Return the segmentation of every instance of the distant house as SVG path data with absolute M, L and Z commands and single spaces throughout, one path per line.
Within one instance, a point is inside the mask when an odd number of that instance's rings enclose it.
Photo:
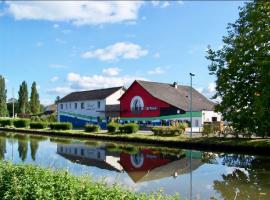
M 120 104 L 119 99 L 125 91 L 125 87 L 112 87 L 114 88 L 109 88 L 93 90 L 76 92 L 71 93 L 59 100 L 57 104 L 57 111 L 58 121 L 63 122 L 70 122 L 76 127 L 81 127 L 88 123 L 93 124 L 99 124 L 102 128 L 106 128 L 106 124 L 111 118 L 115 118 L 120 117 Z
M 142 125 L 168 125 L 177 122 L 186 122 L 190 123 L 190 86 L 179 85 L 175 83 L 172 84 L 166 83 L 153 82 L 136 80 L 127 90 L 120 99 L 120 117 L 123 122 L 136 122 Z M 201 127 L 206 122 L 221 121 L 221 114 L 214 112 L 215 103 L 211 101 L 192 87 L 192 113 L 193 117 L 192 122 L 192 127 Z
M 55 113 L 57 110 L 57 105 L 53 104 L 51 105 L 49 105 L 44 108 L 44 113 L 42 114 L 49 115 Z

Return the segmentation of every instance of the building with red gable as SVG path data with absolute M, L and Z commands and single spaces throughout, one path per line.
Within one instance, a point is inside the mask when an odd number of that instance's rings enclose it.
M 165 124 L 169 125 L 173 121 L 186 122 L 190 122 L 189 102 L 190 104 L 190 86 L 179 85 L 176 83 L 172 84 L 137 80 L 132 83 L 132 84 L 120 98 L 120 117 L 123 122 L 137 122 L 143 125 L 160 125 Z M 193 117 L 192 124 L 193 127 L 201 127 L 205 121 L 206 122 L 221 121 L 221 114 L 214 112 L 214 103 L 208 99 L 192 87 L 192 112 Z

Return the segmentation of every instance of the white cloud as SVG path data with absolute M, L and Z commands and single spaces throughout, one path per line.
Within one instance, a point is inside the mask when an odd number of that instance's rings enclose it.
M 51 63 L 50 68 L 67 68 L 67 66 L 59 64 L 52 64 Z
M 21 20 L 25 19 L 30 20 L 38 20 L 61 21 L 67 21 L 72 23 L 75 25 L 94 25 L 108 23 L 115 23 L 127 21 L 133 21 L 137 19 L 139 10 L 144 3 L 141 1 L 64 1 L 10 1 L 6 3 L 8 7 L 8 12 L 13 15 L 16 20 Z
M 116 67 L 111 67 L 113 68 L 106 68 L 102 70 L 104 71 L 102 71 L 104 75 L 111 76 L 117 76 L 119 74 L 120 70 L 120 69 Z
M 126 42 L 119 42 L 112 45 L 110 45 L 102 49 L 97 49 L 93 51 L 89 51 L 82 54 L 82 57 L 85 58 L 95 58 L 99 59 L 103 61 L 114 60 L 118 58 L 129 59 L 136 59 L 142 56 L 144 56 L 148 54 L 148 50 L 142 48 L 140 45 L 132 43 Z
M 171 5 L 172 4 L 168 1 L 151 1 L 152 5 L 155 7 L 165 8 Z
M 165 8 L 169 6 L 171 4 L 167 1 L 163 2 L 163 4 L 161 6 L 161 8 Z
M 56 42 L 60 44 L 65 44 L 68 43 L 64 40 L 59 38 L 56 38 L 55 41 Z
M 210 82 L 212 83 L 209 83 L 207 87 L 204 87 L 196 88 L 196 90 L 203 94 L 207 97 L 210 98 L 214 95 L 216 91 L 215 86 L 216 88 L 216 84 L 214 82 Z
M 72 88 L 68 87 L 55 87 L 57 88 L 53 88 L 48 90 L 47 91 L 48 94 L 59 95 L 65 95 L 74 91 Z
M 59 24 L 54 24 L 53 27 L 54 28 L 56 29 L 59 28 Z
M 158 74 L 162 74 L 166 72 L 160 67 L 156 67 L 156 68 L 147 72 L 147 73 L 151 75 Z
M 51 78 L 51 82 L 55 82 L 59 80 L 59 77 L 57 76 L 55 76 Z

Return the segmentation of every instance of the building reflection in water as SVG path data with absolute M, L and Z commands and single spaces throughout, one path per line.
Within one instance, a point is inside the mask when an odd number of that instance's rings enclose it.
M 63 157 L 71 161 L 84 165 L 91 166 L 95 166 L 99 168 L 118 172 L 125 171 L 132 180 L 136 183 L 148 181 L 157 180 L 168 177 L 173 177 L 175 178 L 179 175 L 189 173 L 197 168 L 203 164 L 201 160 L 201 152 L 196 151 L 192 151 L 192 158 L 189 151 L 182 151 L 181 155 L 164 154 L 158 151 L 149 149 L 142 149 L 135 153 L 128 153 L 123 151 L 117 152 L 111 152 L 106 150 L 106 146 L 92 147 L 87 146 L 79 143 L 74 143 L 72 144 L 57 144 L 57 153 Z M 189 160 L 192 159 L 192 162 Z M 189 164 L 192 163 L 192 166 Z

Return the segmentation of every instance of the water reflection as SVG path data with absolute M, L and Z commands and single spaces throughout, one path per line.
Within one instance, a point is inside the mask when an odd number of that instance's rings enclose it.
M 269 157 L 234 154 L 192 151 L 186 150 L 166 148 L 160 148 L 148 146 L 129 145 L 110 143 L 105 143 L 101 141 L 78 141 L 62 138 L 55 138 L 40 136 L 35 136 L 16 134 L 7 134 L 0 133 L 0 159 L 10 160 L 17 163 L 20 162 L 31 163 L 47 167 L 60 168 L 69 168 L 70 172 L 77 174 L 89 173 L 95 178 L 105 177 L 109 180 L 115 180 L 124 186 L 128 185 L 136 191 L 150 192 L 163 187 L 165 193 L 173 194 L 177 191 L 182 199 L 235 199 L 239 200 L 254 199 L 270 199 L 270 161 Z

